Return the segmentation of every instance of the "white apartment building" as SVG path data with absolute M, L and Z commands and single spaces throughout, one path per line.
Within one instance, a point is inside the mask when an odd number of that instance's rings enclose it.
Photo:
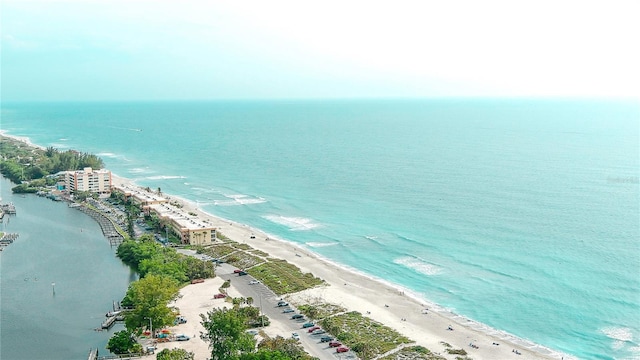
M 87 191 L 92 193 L 96 193 L 101 197 L 110 197 L 112 180 L 110 171 L 105 169 L 97 170 L 87 167 L 82 170 L 65 172 L 65 186 L 67 191 L 71 193 L 75 191 Z

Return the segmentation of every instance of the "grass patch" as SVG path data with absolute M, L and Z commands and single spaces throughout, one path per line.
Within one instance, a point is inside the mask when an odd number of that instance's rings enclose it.
M 246 269 L 261 263 L 265 261 L 262 259 L 243 252 L 236 252 L 227 256 L 225 259 L 226 262 L 240 269 Z
M 445 350 L 447 351 L 446 352 L 450 354 L 459 355 L 467 355 L 467 352 L 463 349 L 453 349 L 449 348 Z
M 220 232 L 216 231 L 216 237 L 218 240 L 225 241 L 230 241 L 230 239 Z
M 269 259 L 269 262 L 263 263 L 248 270 L 249 274 L 261 281 L 275 293 L 280 295 L 297 292 L 317 286 L 324 283 L 324 281 L 315 277 L 310 273 L 302 273 L 300 269 L 295 266 L 283 260 L 273 259 Z
M 306 315 L 309 319 L 320 320 L 332 316 L 345 311 L 344 307 L 337 305 L 325 303 L 315 303 L 313 304 L 305 304 L 297 306 L 297 308 L 302 314 Z
M 250 250 L 254 250 L 250 246 L 244 243 L 233 243 L 231 244 L 234 248 L 247 251 Z
M 411 343 L 411 340 L 388 327 L 369 318 L 363 316 L 357 311 L 326 318 L 320 322 L 322 327 L 356 352 L 361 359 L 372 359 L 393 349 L 402 344 Z
M 259 256 L 265 258 L 266 258 L 270 255 L 260 250 L 255 249 L 249 252 L 257 256 Z
M 213 245 L 202 250 L 202 253 L 213 257 L 214 258 L 218 258 L 218 259 L 228 255 L 236 251 L 236 249 L 228 245 Z
M 447 359 L 439 355 L 433 353 L 428 349 L 424 347 L 420 346 L 412 346 L 410 347 L 406 347 L 397 352 L 394 353 L 381 358 L 379 360 L 445 360 Z

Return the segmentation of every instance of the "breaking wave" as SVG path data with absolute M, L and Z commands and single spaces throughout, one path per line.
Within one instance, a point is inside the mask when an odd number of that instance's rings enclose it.
M 334 242 L 306 242 L 305 245 L 316 248 L 332 246 L 338 245 L 340 243 Z
M 312 219 L 300 217 L 288 217 L 276 215 L 267 215 L 262 217 L 270 221 L 287 227 L 293 231 L 304 231 L 311 230 L 320 226 L 319 224 L 315 223 Z
M 252 197 L 247 195 L 239 194 L 234 195 L 224 195 L 230 200 L 216 200 L 213 205 L 222 206 L 228 206 L 247 205 L 263 203 L 267 201 L 267 200 L 261 197 Z
M 179 176 L 163 175 L 159 175 L 157 176 L 153 176 L 145 177 L 145 179 L 150 180 L 161 180 L 180 179 L 186 179 L 186 177 L 184 176 Z
M 426 262 L 418 258 L 412 257 L 406 256 L 408 257 L 404 257 L 398 258 L 393 260 L 394 263 L 410 268 L 420 273 L 431 276 L 433 275 L 437 275 L 442 272 L 441 268 L 435 265 Z

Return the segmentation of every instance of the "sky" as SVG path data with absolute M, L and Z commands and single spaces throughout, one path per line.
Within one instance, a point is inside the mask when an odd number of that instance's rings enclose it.
M 3 101 L 189 100 L 226 99 L 513 97 L 640 97 L 640 1 L 597 1 L 540 0 L 507 1 L 405 1 L 332 1 L 271 1 L 58 0 L 0 0 L 1 65 L 1 97 Z

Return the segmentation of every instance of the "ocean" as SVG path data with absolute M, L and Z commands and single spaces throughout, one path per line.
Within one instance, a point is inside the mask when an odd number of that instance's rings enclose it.
M 135 180 L 137 184 L 195 201 L 204 211 L 263 230 L 274 237 L 291 241 L 341 265 L 395 285 L 444 309 L 475 321 L 487 331 L 517 337 L 581 359 L 640 359 L 640 304 L 639 145 L 640 104 L 636 101 L 511 99 L 442 99 L 438 100 L 374 100 L 81 103 L 3 103 L 1 129 L 15 136 L 27 137 L 35 144 L 98 154 L 115 174 Z

